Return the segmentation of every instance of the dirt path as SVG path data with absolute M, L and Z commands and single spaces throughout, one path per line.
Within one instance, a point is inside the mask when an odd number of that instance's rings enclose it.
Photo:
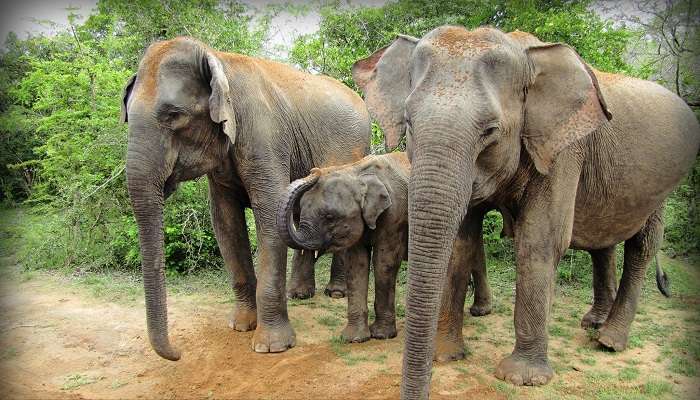
M 0 307 L 4 355 L 0 365 L 0 374 L 3 378 L 0 390 L 6 396 L 14 398 L 198 398 L 215 397 L 252 398 L 271 397 L 276 398 L 363 397 L 396 394 L 397 372 L 381 373 L 370 370 L 358 372 L 345 368 L 345 363 L 330 350 L 328 333 L 316 336 L 301 333 L 296 348 L 284 354 L 262 355 L 250 351 L 251 333 L 235 333 L 226 327 L 226 316 L 230 305 L 216 303 L 215 299 L 198 296 L 170 297 L 171 335 L 185 356 L 177 363 L 164 361 L 154 354 L 147 342 L 142 305 L 107 304 L 65 283 L 51 281 L 50 277 L 41 276 L 26 282 L 3 279 Z M 312 332 L 320 329 L 313 323 L 316 312 L 297 306 L 291 313 L 292 317 L 308 325 Z M 372 352 L 384 346 L 376 342 L 363 347 Z
M 0 392 L 3 398 L 313 398 L 373 399 L 398 397 L 403 337 L 348 346 L 332 340 L 344 326 L 345 300 L 331 300 L 321 295 L 307 301 L 290 303 L 289 312 L 298 336 L 296 348 L 281 354 L 254 354 L 250 349 L 251 333 L 236 333 L 227 328 L 226 318 L 232 305 L 213 293 L 177 294 L 169 296 L 171 336 L 184 355 L 178 363 L 159 358 L 148 346 L 142 300 L 113 302 L 96 295 L 85 286 L 65 277 L 38 273 L 27 275 L 14 266 L 12 255 L 3 255 L 0 273 Z M 634 326 L 629 350 L 618 354 L 602 351 L 577 324 L 589 305 L 570 293 L 559 293 L 553 312 L 550 334 L 550 356 L 557 377 L 543 388 L 515 388 L 492 377 L 498 359 L 508 354 L 513 345 L 512 296 L 496 292 L 494 314 L 480 318 L 468 318 L 463 329 L 471 354 L 466 360 L 438 365 L 434 368 L 432 398 L 461 398 L 473 396 L 486 399 L 517 398 L 700 398 L 697 376 L 700 319 L 697 311 L 698 297 L 686 296 L 667 302 L 646 285 L 644 300 Z

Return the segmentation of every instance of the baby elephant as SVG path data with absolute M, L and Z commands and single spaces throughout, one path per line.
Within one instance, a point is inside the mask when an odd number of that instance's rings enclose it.
M 405 153 L 368 156 L 353 164 L 311 170 L 311 175 L 290 183 L 287 196 L 280 205 L 277 222 L 281 237 L 293 248 L 324 252 L 347 251 L 348 321 L 341 338 L 348 342 L 363 342 L 370 338 L 387 339 L 397 336 L 395 316 L 395 281 L 401 261 L 407 259 L 408 225 L 408 184 L 410 165 Z M 466 288 L 470 275 L 464 272 L 467 267 L 473 276 L 475 291 L 474 304 L 470 310 L 473 315 L 487 315 L 491 308 L 491 296 L 486 278 L 485 263 L 479 265 L 456 265 L 451 271 L 460 270 L 447 278 L 464 280 L 459 286 Z M 369 327 L 367 299 L 370 255 L 374 266 L 375 286 L 375 322 Z M 442 311 L 451 312 L 445 308 L 454 308 L 445 298 Z M 461 257 L 456 254 L 453 258 L 453 263 L 460 264 Z M 294 214 L 299 215 L 299 223 L 295 222 Z M 462 303 L 456 312 L 461 313 Z

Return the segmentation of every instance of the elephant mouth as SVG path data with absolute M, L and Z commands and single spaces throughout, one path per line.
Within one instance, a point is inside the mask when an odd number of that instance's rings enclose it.
M 300 251 L 304 254 L 308 252 L 312 252 L 314 256 L 314 264 L 322 256 L 328 252 L 328 249 L 322 249 L 314 250 L 304 249 Z

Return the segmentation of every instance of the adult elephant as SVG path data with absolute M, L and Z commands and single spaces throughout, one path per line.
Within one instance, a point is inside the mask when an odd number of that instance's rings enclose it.
M 155 351 L 166 359 L 177 360 L 181 355 L 171 344 L 168 337 L 166 295 L 164 283 L 163 203 L 180 182 L 207 175 L 210 191 L 212 221 L 219 246 L 230 275 L 237 301 L 231 325 L 237 330 L 256 329 L 251 343 L 255 352 L 281 352 L 295 345 L 295 334 L 288 320 L 285 291 L 287 248 L 278 236 L 275 224 L 277 206 L 290 181 L 307 175 L 312 167 L 359 160 L 368 152 L 370 132 L 369 115 L 360 97 L 336 80 L 302 73 L 282 64 L 241 55 L 216 51 L 190 37 L 153 43 L 142 58 L 137 73 L 126 85 L 123 100 L 123 118 L 129 125 L 127 164 L 128 190 L 139 230 L 149 339 Z M 244 214 L 244 207 L 251 207 L 256 221 L 259 262 L 257 281 L 253 267 Z M 295 261 L 310 270 L 313 286 L 313 254 L 297 252 Z
M 541 385 L 554 376 L 547 357 L 547 325 L 553 292 L 553 278 L 556 265 L 568 247 L 600 252 L 594 270 L 604 270 L 614 259 L 610 250 L 616 243 L 625 242 L 625 264 L 620 289 L 599 332 L 601 344 L 617 349 L 624 348 L 636 307 L 645 269 L 659 246 L 663 230 L 661 210 L 663 201 L 694 163 L 700 141 L 700 129 L 693 113 L 681 99 L 655 83 L 591 70 L 566 44 L 546 44 L 523 32 L 507 34 L 487 27 L 469 31 L 461 27 L 447 26 L 436 28 L 420 39 L 403 36 L 353 66 L 353 76 L 365 93 L 367 105 L 393 144 L 405 128 L 412 169 L 409 190 L 409 280 L 402 390 L 404 398 L 424 398 L 428 395 L 438 307 L 453 239 L 470 224 L 468 211 L 485 204 L 506 209 L 513 216 L 517 270 L 515 317 L 516 344 L 512 354 L 499 363 L 495 375 L 515 384 Z

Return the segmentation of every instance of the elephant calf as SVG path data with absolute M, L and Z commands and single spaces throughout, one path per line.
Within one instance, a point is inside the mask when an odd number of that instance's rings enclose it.
M 348 322 L 342 333 L 343 340 L 350 342 L 363 342 L 371 337 L 379 339 L 394 338 L 397 333 L 395 318 L 395 280 L 401 261 L 407 259 L 408 229 L 408 184 L 410 165 L 405 153 L 393 153 L 379 156 L 368 156 L 357 162 L 340 166 L 320 169 L 314 168 L 309 176 L 295 181 L 289 186 L 286 200 L 280 204 L 277 222 L 281 237 L 293 248 L 336 252 L 342 250 L 347 250 Z M 491 311 L 491 296 L 487 281 L 483 256 L 475 263 L 463 256 L 473 250 L 461 245 L 459 237 L 456 242 L 449 279 L 457 279 L 458 290 L 465 290 L 471 272 L 474 279 L 475 299 L 470 311 L 474 315 L 486 315 Z M 369 327 L 367 300 L 370 252 L 373 259 L 375 275 L 375 322 Z M 463 314 L 463 300 L 457 305 L 451 299 L 460 297 L 447 294 L 443 299 L 443 315 Z M 441 321 L 441 332 L 446 335 L 457 334 L 461 338 L 461 317 L 459 327 L 449 325 Z M 294 222 L 294 210 L 299 208 L 299 225 Z M 453 343 L 437 337 L 438 346 L 443 342 Z

